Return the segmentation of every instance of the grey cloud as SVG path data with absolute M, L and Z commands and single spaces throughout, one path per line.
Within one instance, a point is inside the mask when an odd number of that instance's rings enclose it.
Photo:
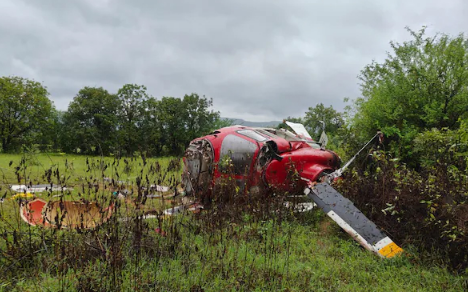
M 417 30 L 427 23 L 430 33 L 438 31 L 455 34 L 468 24 L 466 17 L 468 4 L 461 0 L 445 4 L 439 1 L 349 1 L 311 1 L 307 0 L 281 1 L 209 1 L 205 0 L 157 1 L 92 0 L 74 1 L 19 1 L 11 0 L 0 3 L 0 33 L 2 37 L 0 63 L 0 75 L 18 75 L 41 81 L 47 86 L 58 109 L 65 109 L 79 89 L 85 86 L 100 86 L 114 92 L 125 83 L 145 84 L 150 94 L 156 97 L 179 96 L 194 92 L 214 98 L 214 108 L 224 116 L 244 118 L 252 120 L 270 120 L 303 115 L 307 108 L 321 102 L 342 110 L 344 97 L 359 97 L 358 76 L 360 70 L 374 59 L 382 61 L 392 39 L 401 42 L 409 38 L 405 25 Z

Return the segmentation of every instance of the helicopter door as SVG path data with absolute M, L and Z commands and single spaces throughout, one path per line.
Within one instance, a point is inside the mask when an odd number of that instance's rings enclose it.
M 246 180 L 250 173 L 250 169 L 254 157 L 259 149 L 257 144 L 245 138 L 232 134 L 225 137 L 222 143 L 220 153 L 219 172 L 227 174 L 233 174 L 237 181 L 239 187 L 243 190 Z

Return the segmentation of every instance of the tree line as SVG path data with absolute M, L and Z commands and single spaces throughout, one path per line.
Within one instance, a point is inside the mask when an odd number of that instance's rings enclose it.
M 464 137 L 462 132 L 458 135 L 459 129 L 467 126 L 468 114 L 468 42 L 463 34 L 453 37 L 443 34 L 427 37 L 424 29 L 413 31 L 407 28 L 413 39 L 403 43 L 390 42 L 392 50 L 383 62 L 373 62 L 365 67 L 359 75 L 361 96 L 353 100 L 345 99 L 348 105 L 342 113 L 321 103 L 309 108 L 304 117 L 288 117 L 287 120 L 302 122 L 316 140 L 324 127 L 330 139 L 329 146 L 345 156 L 350 154 L 371 137 L 379 130 L 385 134 L 385 149 L 395 157 L 415 167 L 430 159 L 427 151 L 419 151 L 428 141 L 424 138 L 437 130 L 444 138 L 450 129 L 450 137 Z M 228 125 L 229 121 L 222 120 L 218 112 L 210 110 L 213 100 L 194 94 L 186 95 L 182 98 L 164 97 L 157 99 L 148 95 L 145 85 L 126 84 L 114 94 L 101 87 L 85 87 L 78 92 L 66 111 L 56 110 L 49 98 L 48 90 L 40 83 L 20 77 L 2 77 L 0 81 L 0 135 L 2 152 L 20 151 L 22 147 L 36 145 L 43 150 L 62 151 L 67 153 L 131 155 L 137 151 L 144 151 L 151 155 L 177 155 L 182 153 L 190 140 L 220 127 Z
M 153 156 L 180 155 L 191 140 L 226 124 L 218 112 L 211 110 L 213 100 L 193 93 L 182 98 L 170 97 L 155 98 L 148 95 L 146 86 L 134 84 L 126 84 L 114 94 L 101 87 L 85 87 L 80 90 L 69 105 L 66 111 L 57 110 L 49 98 L 49 94 L 45 86 L 35 81 L 14 76 L 0 78 L 0 135 L 2 152 L 17 152 L 29 147 L 36 147 L 43 151 L 62 151 L 68 153 L 76 153 L 96 155 L 108 155 L 131 156 L 138 152 Z

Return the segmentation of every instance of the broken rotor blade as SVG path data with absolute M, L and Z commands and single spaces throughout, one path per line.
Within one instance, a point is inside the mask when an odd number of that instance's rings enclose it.
M 384 258 L 391 258 L 404 251 L 398 246 L 358 209 L 354 205 L 351 201 L 344 197 L 326 182 L 316 184 L 313 188 L 305 188 L 304 193 L 311 199 L 333 220 L 343 229 L 365 248 Z

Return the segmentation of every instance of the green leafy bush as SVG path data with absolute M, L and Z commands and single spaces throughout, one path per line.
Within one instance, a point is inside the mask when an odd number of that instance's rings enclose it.
M 425 144 L 427 151 L 422 156 L 425 162 L 419 172 L 406 166 L 382 151 L 377 151 L 372 154 L 372 162 L 365 167 L 359 169 L 355 168 L 352 172 L 346 174 L 344 179 L 337 184 L 338 189 L 379 226 L 392 238 L 402 245 L 412 244 L 418 247 L 422 252 L 432 252 L 432 257 L 439 255 L 454 268 L 460 270 L 468 268 L 468 190 L 468 177 L 466 173 L 466 156 L 459 156 L 460 152 L 446 151 L 446 143 L 440 143 L 441 140 L 433 139 L 433 144 Z M 421 136 L 421 140 L 414 143 L 423 143 L 425 139 L 447 135 L 443 140 L 453 136 L 447 134 L 431 132 Z M 464 157 L 463 163 L 457 163 L 460 157 Z M 434 162 L 432 154 L 438 157 Z M 440 153 L 437 149 L 443 149 Z

